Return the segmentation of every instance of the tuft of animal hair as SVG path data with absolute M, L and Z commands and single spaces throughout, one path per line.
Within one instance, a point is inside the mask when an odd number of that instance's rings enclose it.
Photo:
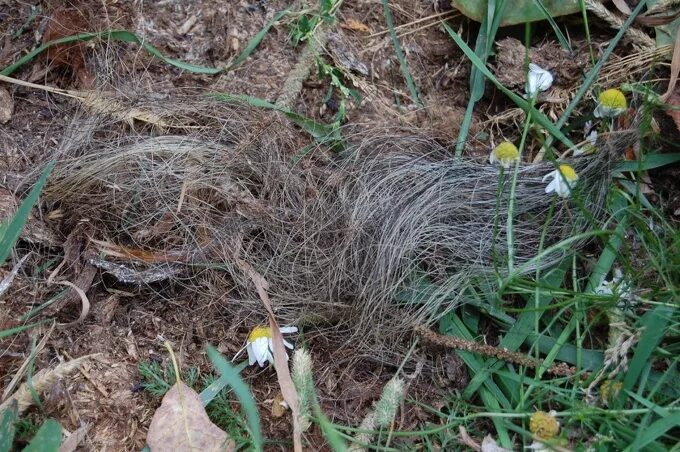
M 338 155 L 320 145 L 301 158 L 298 152 L 309 142 L 281 115 L 221 101 L 202 94 L 179 93 L 163 96 L 134 93 L 115 101 L 116 115 L 91 109 L 76 117 L 59 149 L 58 161 L 45 192 L 46 199 L 71 214 L 71 225 L 87 218 L 91 239 L 141 251 L 126 259 L 111 255 L 107 259 L 142 270 L 161 261 L 186 267 L 185 276 L 176 276 L 176 282 L 199 295 L 220 299 L 226 293 L 240 301 L 229 306 L 232 311 L 264 317 L 263 309 L 238 261 L 244 261 L 268 280 L 273 307 L 280 322 L 287 324 L 330 322 L 368 341 L 389 341 L 421 324 L 428 325 L 465 301 L 465 290 L 472 282 L 493 284 L 507 272 L 506 225 L 512 174 L 507 172 L 499 189 L 500 169 L 485 162 L 453 157 L 452 145 L 420 131 L 404 128 L 344 127 L 345 150 Z M 556 251 L 536 261 L 539 251 L 595 226 L 605 217 L 604 200 L 611 183 L 612 166 L 631 137 L 624 134 L 602 145 L 599 153 L 570 160 L 580 178 L 571 200 L 545 195 L 543 176 L 555 168 L 555 163 L 521 164 L 517 178 L 514 226 L 516 245 L 515 267 L 527 273 L 556 264 L 566 251 Z M 133 111 L 148 111 L 163 128 L 144 122 L 129 123 L 129 116 L 119 112 L 123 105 Z M 153 256 L 152 260 L 134 259 L 135 255 Z M 584 246 L 585 239 L 569 246 Z

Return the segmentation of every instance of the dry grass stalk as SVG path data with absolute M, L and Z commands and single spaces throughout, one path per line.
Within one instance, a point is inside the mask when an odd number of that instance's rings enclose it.
M 34 375 L 32 379 L 33 387 L 37 393 L 41 393 L 53 385 L 56 381 L 69 375 L 79 368 L 80 364 L 85 361 L 99 355 L 100 354 L 91 354 L 67 362 L 63 362 L 53 369 L 43 369 Z M 34 399 L 27 383 L 23 383 L 13 395 L 5 400 L 0 406 L 0 412 L 4 411 L 15 400 L 18 404 L 18 414 L 22 413 L 34 403 Z
M 612 28 L 618 29 L 622 28 L 624 21 L 605 7 L 599 0 L 585 0 L 586 9 L 591 12 L 604 21 Z M 641 49 L 652 49 L 656 48 L 656 44 L 654 40 L 645 33 L 633 27 L 629 27 L 625 32 L 633 45 Z
M 476 342 L 453 336 L 447 336 L 436 333 L 423 326 L 417 326 L 414 331 L 428 342 L 441 346 L 470 352 L 512 363 L 529 368 L 534 369 L 539 368 L 541 363 L 526 355 L 518 352 L 512 352 L 508 350 L 489 345 L 480 344 Z M 574 367 L 568 366 L 565 362 L 549 367 L 546 371 L 551 374 L 557 376 L 573 376 L 577 374 L 578 370 Z M 580 373 L 580 378 L 584 379 L 588 377 L 589 373 Z

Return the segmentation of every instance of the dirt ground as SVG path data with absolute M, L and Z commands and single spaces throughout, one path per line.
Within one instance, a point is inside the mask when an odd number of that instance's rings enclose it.
M 122 286 L 99 272 L 90 276 L 87 292 L 91 305 L 88 317 L 76 324 L 41 327 L 35 334 L 19 334 L 0 345 L 0 387 L 3 391 L 31 351 L 31 338 L 50 334 L 36 357 L 35 370 L 52 367 L 63 360 L 98 353 L 80 372 L 53 385 L 46 396 L 44 412 L 34 406 L 28 416 L 54 416 L 71 432 L 88 423 L 91 427 L 81 450 L 138 450 L 144 446 L 147 428 L 160 401 L 139 390 L 139 362 L 156 361 L 169 365 L 160 337 L 172 342 L 183 366 L 212 372 L 204 354 L 205 343 L 212 343 L 229 358 L 241 348 L 252 322 L 235 315 L 229 304 L 238 302 L 228 292 L 218 299 L 202 300 L 182 290 L 181 284 L 164 284 L 150 288 Z M 122 2 L 113 0 L 59 2 L 58 1 L 0 2 L 0 67 L 5 67 L 42 42 L 80 32 L 121 29 L 133 31 L 171 58 L 203 66 L 220 67 L 237 57 L 263 26 L 290 3 L 283 0 Z M 430 131 L 436 136 L 455 141 L 467 102 L 470 64 L 433 18 L 399 30 L 401 42 L 426 109 L 414 105 L 402 77 L 379 0 L 349 0 L 343 3 L 324 58 L 328 62 L 350 61 L 363 64 L 367 73 L 348 69 L 348 76 L 362 96 L 361 105 L 349 104 L 346 121 L 366 127 L 400 123 Z M 275 102 L 302 49 L 292 46 L 286 20 L 274 26 L 248 60 L 231 72 L 214 76 L 193 74 L 167 65 L 131 44 L 112 44 L 107 51 L 117 53 L 118 66 L 102 68 L 94 64 L 103 48 L 86 43 L 44 54 L 12 75 L 18 79 L 59 88 L 82 90 L 107 85 L 161 92 L 165 89 L 187 87 L 254 96 Z M 77 105 L 68 98 L 25 87 L 4 85 L 15 103 L 10 119 L 0 126 L 0 188 L 9 200 L 28 174 L 56 148 L 68 124 L 78 112 Z M 357 426 L 395 370 L 395 363 L 361 354 L 341 336 L 319 329 L 304 333 L 313 355 L 319 357 L 317 382 L 322 409 L 336 422 Z M 0 330 L 18 325 L 20 315 L 54 297 L 62 288 L 47 283 L 47 278 L 68 251 L 65 242 L 73 225 L 54 212 L 42 211 L 17 248 L 17 256 L 32 252 L 11 290 L 0 299 Z M 464 366 L 456 354 L 422 349 L 415 358 L 426 366 L 410 382 L 409 396 L 433 404 L 452 389 L 464 388 L 468 380 Z M 510 128 L 523 120 L 504 98 L 489 88 L 475 115 L 466 154 L 484 159 L 491 145 L 502 140 Z M 549 33 L 537 33 L 536 54 L 546 68 L 557 71 L 555 90 L 541 108 L 552 117 L 566 105 L 570 86 L 589 65 L 584 46 L 578 58 L 565 58 Z M 253 388 L 264 423 L 264 435 L 271 440 L 290 441 L 290 418 L 268 416 L 277 391 L 274 369 L 247 368 L 242 374 Z M 399 0 L 390 2 L 396 26 L 434 16 L 448 19 L 473 43 L 477 26 L 462 19 L 443 1 Z M 338 108 L 334 99 L 324 102 L 329 83 L 313 75 L 306 82 L 292 110 L 324 122 L 331 122 Z M 514 37 L 521 37 L 522 30 L 506 29 L 506 51 L 500 49 L 496 64 L 505 84 L 518 86 L 522 76 L 512 73 Z M 82 308 L 78 297 L 66 296 L 68 302 L 54 302 L 38 318 L 54 317 L 61 323 L 76 321 Z M 400 419 L 396 429 L 413 429 L 429 417 L 422 409 L 410 408 Z M 307 438 L 315 449 L 323 443 L 318 431 L 312 431 Z M 680 196 L 668 182 L 665 188 L 680 210 Z M 62 270 L 77 275 L 77 258 Z M 612 34 L 604 28 L 598 31 L 603 40 Z M 673 174 L 662 174 L 658 180 L 672 180 Z M 660 125 L 674 131 L 666 118 Z M 31 21 L 32 7 L 39 11 Z M 358 30 L 353 21 L 367 27 Z

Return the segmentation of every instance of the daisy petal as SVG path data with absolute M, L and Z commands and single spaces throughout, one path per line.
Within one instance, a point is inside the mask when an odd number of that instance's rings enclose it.
M 290 334 L 298 332 L 298 328 L 294 326 L 285 326 L 279 328 L 281 333 L 284 334 Z
M 284 346 L 290 349 L 293 349 L 294 348 L 293 344 L 292 344 L 289 342 L 285 340 L 283 340 Z
M 253 365 L 257 360 L 251 344 L 249 343 L 246 348 L 248 356 L 249 361 L 249 365 Z

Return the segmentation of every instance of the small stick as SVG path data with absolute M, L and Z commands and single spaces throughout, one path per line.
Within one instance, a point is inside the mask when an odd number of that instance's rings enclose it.
M 528 356 L 518 352 L 514 352 L 489 345 L 485 345 L 472 341 L 457 337 L 438 334 L 421 325 L 415 328 L 415 332 L 421 336 L 425 341 L 448 348 L 453 348 L 495 358 L 534 369 L 539 367 L 540 363 Z M 556 376 L 575 376 L 578 372 L 576 368 L 565 363 L 560 363 L 550 367 L 547 372 Z M 579 375 L 582 380 L 587 378 L 590 374 L 589 372 L 584 372 Z

